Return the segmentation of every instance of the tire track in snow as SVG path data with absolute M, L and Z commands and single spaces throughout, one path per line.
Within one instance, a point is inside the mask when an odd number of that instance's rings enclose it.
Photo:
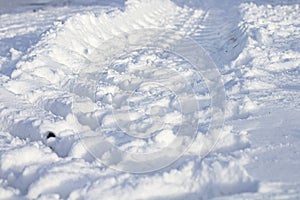
M 238 9 L 238 5 L 233 1 L 230 7 L 226 6 L 222 7 L 216 5 L 212 7 L 207 5 L 207 9 L 200 24 L 202 26 L 196 30 L 191 36 L 205 48 L 210 54 L 221 70 L 225 65 L 229 65 L 242 51 L 245 46 L 247 40 L 246 31 L 247 27 L 243 24 L 241 14 Z M 213 0 L 211 4 L 218 4 L 218 2 L 213 2 Z
M 13 77 L 17 80 L 29 79 L 38 83 L 33 85 L 43 85 L 51 91 L 49 95 L 53 98 L 53 93 L 57 92 L 58 99 L 66 91 L 61 91 L 60 87 L 65 81 L 74 84 L 70 80 L 60 79 L 60 77 L 64 77 L 66 73 L 72 77 L 72 70 L 78 70 L 82 66 L 86 66 L 94 60 L 84 53 L 87 48 L 90 52 L 104 40 L 107 39 L 113 35 L 117 35 L 123 32 L 132 30 L 137 28 L 136 24 L 138 24 L 138 28 L 153 27 L 157 27 L 161 26 L 162 22 L 153 20 L 153 16 L 164 14 L 166 19 L 172 20 L 172 15 L 175 8 L 162 5 L 157 7 L 153 12 L 150 8 L 158 4 L 154 2 L 151 4 L 146 4 L 138 3 L 142 6 L 135 5 L 128 8 L 129 14 L 120 12 L 119 15 L 111 19 L 106 15 L 97 18 L 96 16 L 90 14 L 77 16 L 70 19 L 62 29 L 58 30 L 58 36 L 51 40 L 52 34 L 44 38 L 38 46 L 42 47 L 46 45 L 50 47 L 42 50 L 38 47 L 30 54 L 37 57 L 31 62 L 20 62 L 17 70 L 13 72 Z M 42 104 L 41 107 L 56 107 L 48 105 L 49 97 L 47 97 L 47 89 L 44 88 L 43 91 L 39 91 L 38 88 L 21 88 L 23 89 L 15 88 L 8 83 L 7 88 L 16 93 L 23 94 L 33 103 L 38 104 Z M 72 87 L 75 94 L 92 98 L 95 89 L 92 84 L 89 86 L 84 83 L 79 84 Z M 128 25 L 135 17 L 135 15 L 140 16 L 140 20 L 134 24 L 126 31 Z M 65 38 L 68 38 L 71 45 L 66 45 Z M 95 30 L 89 27 L 103 27 Z M 82 95 L 83 88 L 88 91 Z M 34 93 L 32 98 L 27 94 Z M 142 12 L 145 10 L 150 10 L 150 12 Z M 42 102 L 44 97 L 47 102 Z M 84 37 L 87 33 L 90 37 Z M 83 36 L 79 39 L 78 34 Z M 100 70 L 98 68 L 90 70 Z M 61 118 L 66 116 L 57 116 Z M 125 23 L 124 27 L 120 26 Z M 56 35 L 56 32 L 52 35 Z M 42 94 L 43 98 L 40 98 Z
M 163 27 L 173 28 L 187 35 L 194 34 L 202 24 L 212 27 L 215 22 L 211 21 L 217 16 L 204 11 L 186 7 L 182 8 L 168 1 L 152 1 L 142 2 L 138 1 L 128 5 L 124 12 L 118 11 L 97 16 L 92 13 L 74 16 L 65 23 L 59 25 L 45 36 L 30 55 L 32 61 L 19 62 L 17 70 L 13 72 L 13 79 L 4 85 L 11 91 L 23 95 L 34 105 L 39 105 L 40 109 L 45 109 L 45 116 L 52 117 L 54 124 L 42 120 L 39 130 L 44 132 L 50 129 L 57 133 L 62 139 L 61 144 L 70 142 L 70 148 L 62 154 L 65 156 L 90 158 L 80 148 L 79 138 L 70 141 L 63 139 L 76 134 L 71 120 L 67 117 L 72 114 L 72 110 L 66 110 L 57 114 L 57 108 L 69 108 L 70 100 L 74 94 L 83 99 L 83 103 L 95 104 L 93 97 L 95 88 L 93 84 L 88 85 L 83 81 L 74 85 L 72 79 L 76 79 L 78 70 L 84 71 L 89 79 L 96 79 L 91 74 L 99 72 L 99 68 L 85 68 L 98 59 L 91 56 L 104 41 L 118 34 L 129 32 L 135 29 Z M 191 179 L 185 183 L 193 189 L 183 189 L 176 194 L 184 196 L 190 193 L 195 193 L 195 197 L 199 196 L 210 197 L 244 191 L 255 190 L 255 185 L 235 159 L 229 157 L 221 162 L 225 155 L 220 156 L 216 155 L 202 161 L 194 157 L 198 149 L 194 148 L 191 152 L 194 156 L 185 156 L 182 163 L 177 163 L 178 168 L 174 171 L 167 169 L 163 173 L 170 177 L 169 181 L 177 187 L 181 186 L 181 180 L 171 179 L 178 173 L 184 179 Z M 146 180 L 139 177 L 129 180 L 139 186 L 135 193 L 129 185 L 118 189 L 125 194 L 130 191 L 127 195 L 137 195 L 147 181 L 163 183 L 167 181 L 161 176 L 151 176 Z M 216 148 L 221 150 L 239 145 L 240 139 L 232 134 L 231 130 L 227 127 L 223 132 L 224 144 L 220 144 Z M 211 36 L 215 29 L 203 27 L 198 36 L 197 41 L 203 41 L 203 45 L 208 47 L 213 45 L 207 41 L 218 36 Z M 86 193 L 74 191 L 73 196 L 91 195 L 103 192 L 97 183 L 89 183 L 90 191 Z M 34 88 L 30 87 L 16 88 L 15 84 L 29 80 L 40 87 Z M 82 131 L 92 128 L 84 125 L 89 125 L 94 122 L 87 116 L 81 120 L 82 125 L 78 131 Z M 234 185 L 244 185 L 223 192 L 222 187 L 231 181 L 226 179 L 235 179 Z M 157 197 L 167 197 L 169 193 L 167 185 L 162 188 Z M 226 35 L 220 39 L 224 47 L 230 36 Z M 220 177 L 224 170 L 232 174 L 225 177 Z M 72 87 L 69 91 L 61 89 L 61 85 Z M 108 196 L 114 194 L 114 189 L 104 193 Z M 198 141 L 205 140 L 205 136 L 198 136 Z M 217 188 L 217 189 L 205 191 L 206 187 Z M 59 142 L 58 147 L 55 151 L 60 154 Z M 232 34 L 231 27 L 225 30 Z M 237 35 L 242 34 L 237 27 Z M 204 176 L 211 180 L 200 178 Z M 150 193 L 144 194 L 155 197 Z M 199 180 L 204 183 L 199 185 Z M 31 197 L 36 197 L 33 192 Z M 46 113 L 50 110 L 50 115 Z

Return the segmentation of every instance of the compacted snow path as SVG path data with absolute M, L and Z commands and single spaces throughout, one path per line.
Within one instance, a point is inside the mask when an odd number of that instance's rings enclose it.
M 49 5 L 44 2 L 17 10 L 7 11 L 0 15 L 0 93 L 0 199 L 32 199 L 36 198 L 55 199 L 163 199 L 254 198 L 299 198 L 298 178 L 293 177 L 300 162 L 295 161 L 299 155 L 298 140 L 299 98 L 299 4 L 281 5 L 256 4 L 249 2 L 225 1 L 222 5 L 216 1 L 187 1 L 132 0 L 124 2 L 103 3 L 72 1 Z M 200 73 L 181 55 L 157 47 L 178 42 L 188 36 L 204 47 L 208 52 L 202 54 L 202 64 L 219 68 L 218 76 L 213 76 L 226 92 L 226 102 L 213 93 L 205 73 Z M 223 112 L 218 113 L 214 108 L 214 98 L 225 104 L 225 124 L 216 130 L 210 131 L 215 121 L 216 112 L 222 118 Z M 264 177 L 266 166 L 275 174 L 279 171 L 276 159 L 282 159 L 276 152 L 282 153 L 284 162 L 280 164 L 286 172 L 273 179 L 271 174 Z

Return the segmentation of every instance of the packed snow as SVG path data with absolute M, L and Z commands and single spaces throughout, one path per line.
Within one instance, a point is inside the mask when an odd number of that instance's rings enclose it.
M 39 0 L 0 1 L 0 195 L 0 199 L 300 199 L 300 77 L 300 1 L 216 0 L 127 0 L 97 1 L 65 0 L 61 1 Z

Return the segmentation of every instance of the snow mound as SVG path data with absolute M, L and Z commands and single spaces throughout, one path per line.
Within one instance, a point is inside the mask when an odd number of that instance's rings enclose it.
M 236 9 L 232 16 L 238 16 L 236 21 L 227 20 L 223 36 L 219 38 L 217 48 L 211 42 L 218 34 L 210 34 L 220 27 L 223 10 L 217 7 L 210 12 L 201 7 L 197 8 L 183 6 L 167 0 L 160 1 L 156 0 L 138 1 L 127 1 L 125 10 L 81 11 L 64 20 L 56 21 L 50 29 L 43 33 L 39 41 L 18 59 L 18 52 L 11 50 L 12 58 L 16 63 L 12 73 L 3 73 L 1 90 L 5 96 L 1 98 L 0 122 L 5 125 L 0 129 L 19 142 L 9 144 L 0 158 L 0 178 L 3 192 L 7 197 L 24 196 L 31 198 L 64 198 L 77 199 L 82 198 L 95 199 L 99 197 L 114 199 L 124 198 L 141 199 L 170 198 L 189 199 L 208 198 L 244 192 L 256 192 L 259 184 L 249 176 L 243 166 L 247 162 L 247 158 L 237 153 L 244 150 L 250 145 L 245 132 L 238 132 L 227 124 L 209 133 L 210 122 L 216 120 L 212 108 L 213 104 L 208 82 L 187 62 L 180 56 L 158 49 L 150 48 L 127 52 L 121 52 L 128 45 L 121 40 L 111 41 L 117 38 L 138 30 L 171 29 L 178 33 L 169 38 L 170 42 L 180 40 L 182 36 L 190 36 L 208 48 L 209 52 L 218 64 L 228 64 L 242 53 L 247 40 L 243 25 L 239 23 L 240 17 Z M 191 147 L 185 152 L 179 148 L 179 153 L 184 153 L 177 161 L 159 171 L 139 175 L 115 171 L 97 161 L 100 156 L 112 167 L 118 169 L 118 164 L 125 160 L 134 161 L 134 157 L 120 156 L 98 138 L 106 140 L 123 151 L 145 154 L 160 150 L 179 138 L 181 143 L 191 142 L 185 138 L 192 132 L 196 134 Z M 244 98 L 242 107 L 232 101 L 230 111 L 235 110 L 228 118 L 242 117 L 247 118 L 256 104 L 249 98 Z M 164 163 L 171 155 L 164 152 L 154 164 Z M 235 84 L 226 83 L 225 88 L 234 92 Z M 46 139 L 49 131 L 55 133 L 56 137 Z M 134 162 L 128 162 L 127 166 L 135 170 Z M 142 84 L 142 80 L 151 80 L 146 84 Z M 178 137 L 179 130 L 183 133 L 182 137 Z M 152 39 L 160 34 L 154 33 Z M 10 99 L 17 99 L 14 104 Z M 144 39 L 137 36 L 138 41 Z M 131 91 L 128 95 L 123 91 Z M 207 61 L 206 66 L 212 65 Z M 126 136 L 124 132 L 132 134 Z

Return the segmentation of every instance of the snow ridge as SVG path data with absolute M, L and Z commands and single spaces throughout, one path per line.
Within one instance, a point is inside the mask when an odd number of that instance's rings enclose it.
M 250 160 L 245 152 L 250 146 L 246 129 L 242 131 L 233 125 L 236 119 L 242 120 L 251 118 L 260 106 L 269 106 L 275 102 L 266 103 L 266 91 L 272 89 L 281 101 L 277 101 L 279 107 L 288 102 L 298 109 L 300 104 L 292 99 L 299 99 L 298 77 L 294 72 L 299 70 L 299 51 L 297 38 L 299 34 L 299 6 L 293 7 L 288 5 L 274 7 L 267 5 L 259 6 L 253 3 L 234 3 L 229 12 L 213 3 L 200 4 L 196 6 L 182 5 L 180 1 L 156 0 L 132 0 L 126 2 L 124 10 L 113 8 L 95 11 L 88 7 L 69 15 L 69 19 L 57 21 L 20 57 L 19 50 L 10 49 L 11 59 L 17 62 L 11 65 L 11 73 L 1 73 L 1 103 L 0 107 L 1 137 L 5 141 L 0 150 L 0 192 L 8 198 L 13 198 L 96 199 L 100 196 L 104 199 L 163 199 L 205 199 L 242 193 L 262 192 L 266 186 L 262 187 L 247 172 L 243 166 Z M 228 122 L 219 130 L 222 134 L 214 148 L 204 159 L 200 156 L 208 152 L 219 136 L 217 132 L 210 135 L 205 135 L 211 119 L 210 98 L 205 81 L 181 58 L 159 50 L 140 49 L 115 58 L 111 65 L 107 66 L 100 62 L 117 53 L 116 47 L 127 46 L 123 43 L 112 43 L 111 50 L 102 55 L 107 40 L 139 30 L 149 30 L 154 29 L 170 28 L 185 36 L 190 36 L 206 48 L 218 66 L 223 76 L 228 97 L 226 115 Z M 82 141 L 97 146 L 97 137 L 92 134 L 101 132 L 102 136 L 124 151 L 146 153 L 166 147 L 177 135 L 175 129 L 181 123 L 198 117 L 202 120 L 193 144 L 189 150 L 181 158 L 171 165 L 159 171 L 140 175 L 117 171 L 99 163 L 83 145 Z M 196 94 L 196 98 L 202 105 L 199 112 L 188 118 L 180 112 L 173 93 L 165 88 L 168 84 L 172 85 L 189 99 L 192 89 Z M 131 104 L 140 106 L 140 110 L 131 109 L 125 102 L 125 97 L 117 95 L 140 80 L 148 78 L 164 80 L 161 85 L 149 84 L 142 85 L 134 94 L 129 95 Z M 118 125 L 133 134 L 141 130 L 146 134 L 154 130 L 158 130 L 152 139 L 140 138 L 133 140 L 117 131 L 111 106 L 121 110 L 118 117 Z M 111 156 L 108 148 L 101 143 L 98 149 L 103 157 L 107 156 L 111 166 L 116 166 L 126 158 L 116 155 Z M 164 113 L 163 117 L 154 119 L 146 118 L 144 113 Z M 276 12 L 290 12 L 288 17 L 278 18 Z M 46 139 L 47 131 L 53 131 L 57 137 Z M 161 129 L 150 126 L 150 120 L 156 120 Z M 179 80 L 183 77 L 190 82 L 189 88 Z M 294 25 L 287 26 L 287 32 L 279 30 L 289 22 Z M 263 15 L 272 16 L 269 23 L 259 19 L 267 20 Z M 130 113 L 131 121 L 126 119 L 125 113 Z M 287 80 L 280 79 L 282 72 Z M 37 158 L 34 163 L 29 155 Z M 286 92 L 290 97 L 282 99 Z M 147 110 L 146 102 L 153 110 Z M 133 121 L 144 126 L 137 126 Z

